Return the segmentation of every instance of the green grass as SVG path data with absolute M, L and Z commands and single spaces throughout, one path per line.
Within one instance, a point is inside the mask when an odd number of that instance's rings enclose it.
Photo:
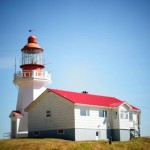
M 69 141 L 58 139 L 50 139 L 46 138 L 48 139 L 14 139 L 0 140 L 0 150 L 149 150 L 150 148 L 150 138 L 137 138 L 133 140 L 125 142 L 112 142 L 112 144 L 110 145 L 104 141 L 87 141 L 79 142 Z

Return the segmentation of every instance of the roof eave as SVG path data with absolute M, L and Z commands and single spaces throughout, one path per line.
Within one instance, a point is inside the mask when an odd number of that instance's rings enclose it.
M 113 109 L 118 109 L 118 107 L 113 107 L 109 106 L 111 107 L 97 105 L 84 104 L 80 103 L 74 103 L 75 106 L 82 106 L 93 107 L 100 108 Z

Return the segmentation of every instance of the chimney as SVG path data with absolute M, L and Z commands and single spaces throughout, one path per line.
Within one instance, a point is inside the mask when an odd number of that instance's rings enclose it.
M 86 91 L 82 91 L 82 93 L 87 94 L 89 93 Z

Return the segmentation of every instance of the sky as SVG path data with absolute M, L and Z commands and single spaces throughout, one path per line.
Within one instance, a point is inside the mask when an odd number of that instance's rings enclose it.
M 52 77 L 52 84 L 47 87 L 78 92 L 87 91 L 92 94 L 111 96 L 115 97 L 137 107 L 141 110 L 141 132 L 142 136 L 150 136 L 150 132 L 149 128 L 150 124 L 150 43 L 150 0 L 12 0 L 0 0 L 0 84 L 0 109 L 1 113 L 0 122 L 0 138 L 3 138 L 3 133 L 10 132 L 10 122 L 9 115 L 11 111 L 16 109 L 18 89 L 13 83 L 13 79 L 15 70 L 15 56 L 16 58 L 16 68 L 17 72 L 20 71 L 21 49 L 27 42 L 27 38 L 32 34 L 28 32 L 31 29 L 36 30 L 32 33 L 37 37 L 38 43 L 44 50 L 44 58 L 45 70 L 51 71 Z

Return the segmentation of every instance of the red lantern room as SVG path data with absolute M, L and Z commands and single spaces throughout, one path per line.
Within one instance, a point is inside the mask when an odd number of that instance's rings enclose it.
M 37 40 L 35 36 L 30 36 L 28 39 L 28 43 L 21 49 L 22 53 L 22 65 L 19 67 L 22 68 L 23 72 L 26 71 L 36 70 L 37 71 L 42 71 L 43 67 L 44 68 L 42 55 L 43 51 L 43 49 L 37 44 Z

